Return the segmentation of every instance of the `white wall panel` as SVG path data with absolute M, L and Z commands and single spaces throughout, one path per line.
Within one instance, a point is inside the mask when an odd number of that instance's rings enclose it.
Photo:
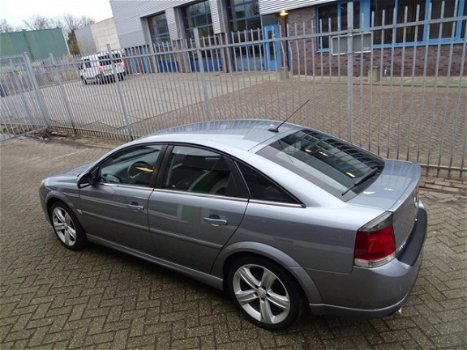
M 146 44 L 145 36 L 140 18 L 163 12 L 167 9 L 192 2 L 194 0 L 111 0 L 110 3 L 121 46 L 124 47 L 128 47 Z M 173 32 L 174 39 L 177 35 L 173 22 L 169 26 L 169 31 L 172 26 L 171 38 Z
M 97 51 L 103 51 L 107 49 L 107 44 L 110 44 L 111 48 L 118 50 L 121 48 L 115 24 L 113 18 L 110 18 L 90 25 L 91 30 L 94 40 Z
M 311 6 L 328 2 L 334 2 L 337 0 L 259 0 L 259 4 L 260 14 L 267 14 L 280 12 L 282 10 L 290 10 L 298 8 Z
M 81 55 L 82 54 L 84 54 L 93 53 L 97 51 L 92 32 L 90 26 L 86 26 L 86 27 L 79 29 L 78 28 L 75 32 L 76 38 Z

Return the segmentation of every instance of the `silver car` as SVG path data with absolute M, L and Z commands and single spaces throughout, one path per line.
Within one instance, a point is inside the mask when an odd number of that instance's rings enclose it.
M 291 124 L 260 120 L 236 120 L 200 123 L 175 128 L 122 145 L 91 164 L 45 179 L 40 186 L 40 198 L 45 213 L 61 243 L 68 249 L 82 249 L 89 242 L 104 245 L 161 265 L 228 292 L 243 314 L 252 322 L 267 329 L 281 329 L 290 325 L 307 309 L 316 314 L 343 314 L 381 317 L 396 312 L 406 300 L 418 274 L 427 226 L 427 212 L 416 195 L 421 172 L 420 166 L 409 162 L 384 159 L 339 139 L 311 129 Z

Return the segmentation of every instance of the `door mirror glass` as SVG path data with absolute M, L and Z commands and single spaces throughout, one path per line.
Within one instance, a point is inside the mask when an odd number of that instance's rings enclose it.
M 79 189 L 92 185 L 94 181 L 93 177 L 91 173 L 86 173 L 79 179 L 77 184 Z

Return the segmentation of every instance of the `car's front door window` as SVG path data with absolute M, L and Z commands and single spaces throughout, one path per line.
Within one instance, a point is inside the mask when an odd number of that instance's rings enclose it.
M 162 145 L 146 145 L 131 148 L 131 149 L 123 151 L 106 160 L 99 168 L 97 179 L 101 183 L 124 184 L 143 186 L 150 186 L 158 156 L 162 148 Z

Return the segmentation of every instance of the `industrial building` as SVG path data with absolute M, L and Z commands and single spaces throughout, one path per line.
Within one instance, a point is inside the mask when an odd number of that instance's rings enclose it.
M 89 54 L 101 51 L 107 50 L 107 44 L 109 44 L 113 50 L 117 50 L 121 49 L 119 39 L 113 17 L 97 22 L 76 30 L 75 33 L 79 49 L 81 54 Z
M 259 32 L 262 40 L 286 35 L 330 33 L 347 29 L 347 0 L 206 0 L 200 1 L 164 0 L 136 1 L 110 0 L 118 37 L 122 48 L 153 47 L 167 42 L 180 43 L 177 47 L 183 47 L 183 43 L 193 39 L 195 27 L 199 32 L 200 36 L 213 38 L 213 42 L 227 44 L 229 40 L 247 41 L 256 39 L 254 34 Z M 462 46 L 465 36 L 466 20 L 461 17 L 467 15 L 467 0 L 353 0 L 354 19 L 353 28 L 358 31 L 372 30 L 372 36 L 367 38 L 370 50 L 389 48 L 395 48 L 391 55 L 396 58 L 394 63 L 397 67 L 397 58 L 401 55 L 402 48 L 408 49 L 404 54 L 410 55 L 413 47 L 428 47 L 427 59 L 431 60 L 428 65 L 428 73 L 434 69 L 437 52 L 449 50 L 453 44 L 453 68 L 462 66 L 461 58 Z M 311 48 L 314 54 L 329 55 L 332 48 L 332 37 L 321 37 Z M 265 47 L 262 67 L 274 71 L 280 64 L 280 54 L 267 55 L 274 50 Z M 373 30 L 373 27 L 395 25 L 393 30 Z M 225 65 L 220 64 L 210 64 L 215 69 L 225 69 Z M 384 56 L 391 50 L 381 50 L 380 59 L 384 61 Z M 405 28 L 395 27 L 401 24 L 418 22 Z M 447 70 L 448 66 L 439 68 L 441 73 Z M 281 50 L 280 45 L 275 46 L 271 43 L 275 50 Z M 305 60 L 313 60 L 311 53 Z M 302 60 L 301 65 L 310 64 Z M 230 33 L 241 33 L 236 36 Z M 297 60 L 299 55 L 293 55 Z M 241 64 L 236 68 L 241 69 Z
M 48 59 L 51 52 L 56 57 L 61 57 L 69 53 L 62 29 L 58 28 L 53 29 L 49 29 L 26 31 L 27 30 L 12 32 L 0 33 L 0 56 L 5 57 L 10 56 L 21 55 L 27 52 L 31 61 L 38 61 Z

